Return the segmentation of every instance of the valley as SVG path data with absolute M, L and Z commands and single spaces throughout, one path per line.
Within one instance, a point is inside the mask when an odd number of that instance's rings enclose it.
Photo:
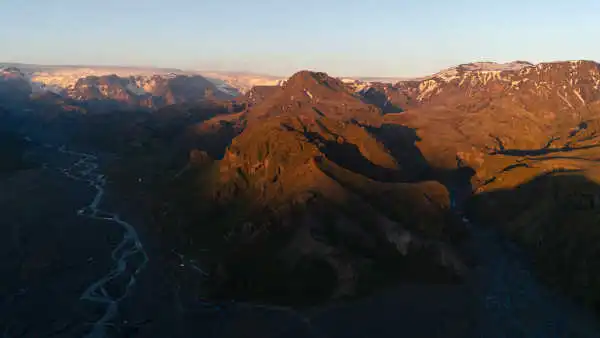
M 597 230 L 599 195 L 598 181 L 600 90 L 600 65 L 590 60 L 533 64 L 519 61 L 506 64 L 478 63 L 460 65 L 427 77 L 389 83 L 339 79 L 320 72 L 300 71 L 284 81 L 228 91 L 199 75 L 157 74 L 143 79 L 155 82 L 143 92 L 133 89 L 139 75 L 85 75 L 66 91 L 36 90 L 20 69 L 5 69 L 0 89 L 3 135 L 0 208 L 7 225 L 2 228 L 2 274 L 10 277 L 3 281 L 0 324 L 5 336 L 184 337 L 199 333 L 214 337 L 364 337 L 398 337 L 398 325 L 409 337 L 593 337 L 598 335 Z M 50 315 L 37 310 L 40 303 L 55 304 Z

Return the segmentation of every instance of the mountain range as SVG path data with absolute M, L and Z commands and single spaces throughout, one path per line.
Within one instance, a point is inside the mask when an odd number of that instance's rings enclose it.
M 463 216 L 500 229 L 530 254 L 542 279 L 591 306 L 600 305 L 600 280 L 597 221 L 600 202 L 600 142 L 600 65 L 592 61 L 571 61 L 534 64 L 518 61 L 505 64 L 484 62 L 459 65 L 422 78 L 387 82 L 353 78 L 334 78 L 323 72 L 301 71 L 284 80 L 236 74 L 216 79 L 214 72 L 203 75 L 174 71 L 141 75 L 122 69 L 114 74 L 94 74 L 43 69 L 6 67 L 1 71 L 0 98 L 13 117 L 27 118 L 26 110 L 53 107 L 53 118 L 44 120 L 45 129 L 57 128 L 72 141 L 118 153 L 122 159 L 111 171 L 125 192 L 133 189 L 130 182 L 143 179 L 155 214 L 155 230 L 160 229 L 163 239 L 204 262 L 211 272 L 211 296 L 295 304 L 356 297 L 391 283 L 406 281 L 452 281 L 461 278 L 469 268 L 469 260 L 461 249 L 468 233 Z M 25 124 L 35 125 L 39 112 Z

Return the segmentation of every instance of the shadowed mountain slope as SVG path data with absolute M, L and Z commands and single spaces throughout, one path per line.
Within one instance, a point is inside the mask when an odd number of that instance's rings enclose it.
M 301 295 L 312 294 L 314 301 L 353 296 L 393 280 L 447 281 L 462 273 L 464 266 L 452 247 L 460 237 L 460 224 L 449 211 L 450 200 L 446 188 L 436 181 L 416 180 L 407 157 L 402 164 L 368 128 L 380 128 L 381 111 L 352 94 L 341 82 L 322 73 L 300 72 L 240 115 L 247 123 L 242 132 L 232 140 L 221 160 L 195 163 L 180 179 L 175 194 L 180 197 L 181 212 L 192 216 L 175 231 L 195 244 L 189 249 L 204 247 L 211 251 L 217 294 L 230 297 L 255 298 L 284 303 L 310 301 Z

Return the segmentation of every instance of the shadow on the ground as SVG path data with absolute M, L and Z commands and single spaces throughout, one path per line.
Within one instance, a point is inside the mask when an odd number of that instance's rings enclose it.
M 468 215 L 478 223 L 496 227 L 502 230 L 511 238 L 528 250 L 533 256 L 535 265 L 543 280 L 596 309 L 600 310 L 600 234 L 600 185 L 580 172 L 552 172 L 540 176 L 513 189 L 499 190 L 484 193 L 474 196 L 468 205 Z

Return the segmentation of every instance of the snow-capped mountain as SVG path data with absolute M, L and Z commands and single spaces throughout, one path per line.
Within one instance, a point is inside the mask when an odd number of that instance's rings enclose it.
M 481 95 L 518 95 L 520 100 L 533 100 L 537 106 L 547 104 L 573 108 L 596 99 L 600 82 L 597 63 L 590 61 L 571 61 L 534 64 L 522 60 L 508 63 L 478 62 L 458 65 L 424 77 L 393 82 L 394 78 L 339 78 L 348 90 L 363 98 L 367 102 L 377 105 L 388 113 L 417 107 L 425 103 L 449 104 L 457 98 Z M 285 80 L 279 77 L 246 73 L 224 72 L 190 72 L 174 69 L 118 67 L 43 66 L 6 64 L 0 73 L 0 94 L 9 97 L 23 97 L 33 93 L 51 92 L 66 98 L 82 101 L 97 100 L 110 100 L 130 106 L 154 108 L 170 104 L 197 101 L 208 96 L 223 99 L 237 97 L 244 93 L 257 94 L 254 99 L 260 100 L 261 93 L 254 93 L 252 88 L 285 85 Z
M 583 105 L 587 102 L 600 98 L 600 65 L 592 61 L 571 61 L 542 63 L 535 65 L 531 63 L 522 61 L 503 64 L 485 62 L 464 64 L 444 70 L 432 75 L 420 79 L 401 81 L 394 84 L 376 82 L 372 83 L 357 81 L 346 83 L 360 95 L 367 97 L 377 97 L 377 102 L 387 101 L 404 109 L 415 107 L 424 103 L 446 103 L 453 102 L 453 97 L 473 97 L 479 95 L 495 95 L 518 96 L 523 100 L 535 101 L 538 106 L 543 103 L 558 104 L 562 107 L 574 108 Z
M 172 104 L 198 101 L 206 98 L 229 99 L 240 94 L 234 89 L 216 85 L 201 75 L 172 70 L 134 68 L 86 67 L 53 67 L 24 65 L 21 69 L 14 66 L 0 68 L 0 93 L 9 97 L 21 97 L 26 100 L 31 94 L 49 92 L 67 99 L 84 102 L 90 102 L 109 101 L 113 103 L 110 107 L 129 107 L 156 108 Z
M 173 75 L 138 76 L 120 77 L 116 75 L 90 76 L 80 79 L 72 86 L 66 90 L 66 95 L 71 98 L 84 101 L 89 100 L 113 100 L 123 102 L 133 106 L 139 106 L 151 108 L 156 108 L 166 105 L 198 101 L 207 98 L 227 99 L 234 97 L 221 91 L 211 82 L 199 75 Z
M 172 78 L 178 76 L 202 76 L 211 82 L 216 86 L 216 90 L 224 93 L 230 96 L 236 96 L 241 94 L 241 89 L 248 87 L 243 85 L 241 80 L 239 87 L 235 85 L 239 81 L 223 81 L 222 77 L 214 73 L 215 77 L 207 77 L 195 71 L 186 71 L 178 69 L 162 68 L 126 67 L 86 66 L 54 66 L 19 64 L 0 64 L 0 68 L 7 69 L 18 69 L 24 79 L 26 77 L 33 87 L 37 89 L 61 94 L 72 89 L 80 79 L 92 76 L 99 77 L 113 75 L 123 78 L 136 77 L 135 83 L 145 83 L 146 87 L 158 77 L 163 78 Z

